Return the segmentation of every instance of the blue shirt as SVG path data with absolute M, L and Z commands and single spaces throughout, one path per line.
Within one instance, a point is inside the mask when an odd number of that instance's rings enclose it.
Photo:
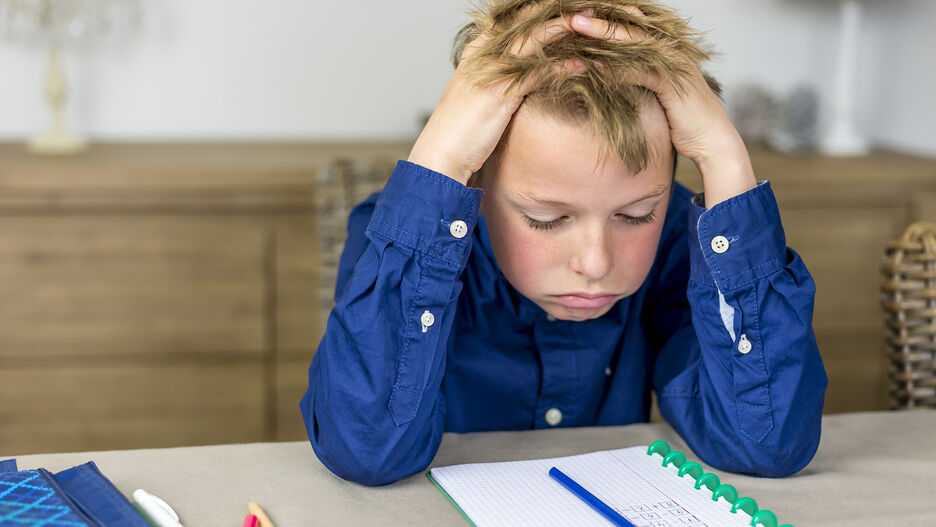
M 347 240 L 338 271 L 334 308 L 309 371 L 309 387 L 300 404 L 313 448 L 321 461 L 339 477 L 370 485 L 385 484 L 425 469 L 436 454 L 443 433 L 625 424 L 648 421 L 652 389 L 657 395 L 661 414 L 702 460 L 719 469 L 767 476 L 785 476 L 800 470 L 811 460 L 818 445 L 826 377 L 811 326 L 815 287 L 799 255 L 786 247 L 776 202 L 768 182 L 705 211 L 687 189 L 676 183 L 652 269 L 640 289 L 599 318 L 582 322 L 557 321 L 511 287 L 497 266 L 480 206 L 482 192 L 422 167 L 401 160 L 381 193 L 359 204 L 350 215 Z

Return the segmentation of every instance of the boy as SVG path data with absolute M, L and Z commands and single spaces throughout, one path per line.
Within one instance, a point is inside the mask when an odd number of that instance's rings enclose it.
M 444 431 L 459 432 L 623 424 L 648 421 L 651 389 L 657 393 L 661 413 L 704 461 L 720 469 L 769 476 L 788 476 L 806 466 L 817 448 L 826 378 L 811 327 L 814 285 L 799 256 L 787 248 L 769 183 L 757 183 L 744 145 L 698 65 L 705 57 L 686 23 L 669 10 L 644 0 L 497 0 L 459 35 L 456 72 L 406 162 L 401 161 L 382 192 L 358 206 L 349 219 L 349 236 L 340 264 L 334 309 L 309 372 L 309 388 L 301 404 L 311 443 L 322 462 L 340 477 L 371 485 L 385 484 L 424 469 L 433 458 Z M 702 174 L 705 194 L 695 197 L 673 181 L 675 150 L 694 162 Z

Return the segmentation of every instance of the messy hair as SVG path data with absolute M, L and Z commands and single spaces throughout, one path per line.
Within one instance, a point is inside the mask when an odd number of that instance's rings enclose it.
M 647 0 L 489 0 L 487 7 L 472 11 L 473 21 L 462 28 L 454 39 L 453 60 L 457 68 L 465 46 L 484 33 L 492 37 L 466 61 L 465 67 L 472 68 L 482 62 L 493 65 L 474 72 L 480 85 L 507 84 L 508 90 L 516 89 L 534 74 L 541 75 L 534 90 L 523 101 L 551 116 L 588 124 L 591 130 L 612 149 L 635 174 L 647 167 L 652 154 L 663 155 L 650 150 L 639 112 L 656 98 L 655 93 L 634 83 L 635 76 L 648 73 L 654 74 L 681 96 L 685 93 L 692 69 L 711 57 L 701 46 L 701 34 L 689 27 L 687 22 L 670 9 Z M 629 43 L 590 38 L 570 30 L 529 56 L 521 57 L 511 53 L 531 38 L 536 27 L 554 18 L 567 17 L 591 9 L 593 17 L 641 30 L 652 39 Z M 560 67 L 575 58 L 585 67 L 580 73 L 570 73 Z M 720 95 L 720 85 L 706 74 L 706 80 L 715 93 Z M 645 16 L 636 16 L 624 9 L 631 6 L 638 8 Z M 683 56 L 689 63 L 673 59 L 673 55 Z

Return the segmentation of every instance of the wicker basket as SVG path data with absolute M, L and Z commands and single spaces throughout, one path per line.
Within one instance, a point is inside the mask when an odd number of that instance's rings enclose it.
M 394 161 L 388 159 L 365 160 L 338 159 L 330 163 L 319 175 L 315 196 L 316 216 L 320 266 L 318 270 L 319 292 L 319 308 L 321 313 L 328 313 L 334 305 L 334 291 L 340 257 L 347 235 L 347 219 L 352 209 L 373 193 L 380 191 L 388 179 L 395 165 Z
M 886 248 L 881 270 L 883 278 L 882 287 L 886 326 L 886 341 L 890 363 L 891 407 L 895 409 L 921 407 L 936 407 L 936 324 L 936 223 L 921 222 L 911 225 L 898 240 L 892 243 Z

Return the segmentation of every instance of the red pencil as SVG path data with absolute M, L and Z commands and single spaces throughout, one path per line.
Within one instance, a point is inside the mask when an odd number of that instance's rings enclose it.
M 248 514 L 245 518 L 242 527 L 258 527 L 258 517 L 252 514 Z

